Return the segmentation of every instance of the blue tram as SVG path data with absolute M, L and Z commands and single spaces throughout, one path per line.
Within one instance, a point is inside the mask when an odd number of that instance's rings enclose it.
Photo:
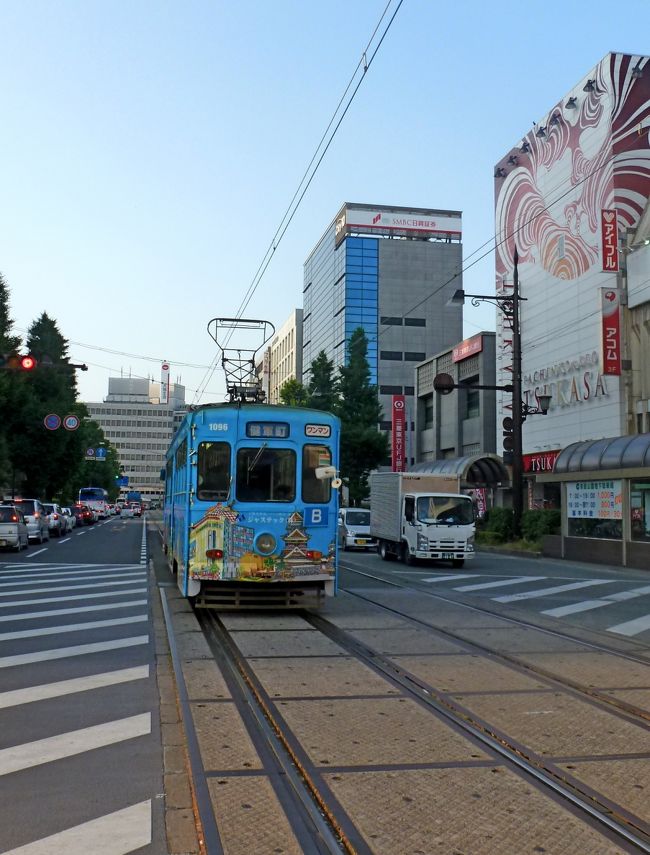
M 225 608 L 242 606 L 303 605 L 310 599 L 335 594 L 337 575 L 336 533 L 338 501 L 336 473 L 338 469 L 339 420 L 328 412 L 259 403 L 235 402 L 195 407 L 187 413 L 172 441 L 166 459 L 163 528 L 164 549 L 183 595 L 194 599 L 196 606 Z

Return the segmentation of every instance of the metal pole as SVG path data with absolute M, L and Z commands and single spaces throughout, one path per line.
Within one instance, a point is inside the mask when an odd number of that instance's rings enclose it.
M 523 420 L 522 403 L 521 342 L 519 304 L 518 253 L 515 246 L 514 261 L 512 303 L 513 368 L 512 388 L 513 448 L 512 473 L 512 496 L 514 536 L 518 539 L 521 535 L 521 522 L 523 510 L 523 497 L 522 490 L 523 486 L 522 433 Z

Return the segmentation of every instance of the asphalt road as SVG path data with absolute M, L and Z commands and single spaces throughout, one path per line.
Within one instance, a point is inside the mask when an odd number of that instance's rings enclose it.
M 32 545 L 21 554 L 0 553 L 0 784 L 4 796 L 0 802 L 0 852 L 24 855 L 64 852 L 68 855 L 104 855 L 115 852 L 165 853 L 162 761 L 148 569 L 142 519 L 111 518 L 42 545 Z

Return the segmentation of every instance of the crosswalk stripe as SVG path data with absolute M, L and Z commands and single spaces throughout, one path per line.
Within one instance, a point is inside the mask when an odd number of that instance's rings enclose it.
M 106 746 L 149 734 L 151 730 L 151 713 L 141 714 L 69 732 L 0 750 L 0 776 L 44 764 Z
M 92 584 L 98 579 L 118 579 L 127 577 L 142 576 L 144 572 L 142 569 L 116 573 L 101 573 L 94 576 L 83 576 L 67 575 L 56 577 L 49 575 L 39 575 L 12 581 L 5 583 L 3 579 L 0 583 L 0 591 L 9 588 L 16 588 L 22 586 L 33 586 L 34 583 L 43 584 L 50 581 L 54 583 L 63 582 L 72 582 Z
M 147 599 L 141 599 L 127 601 L 120 603 L 101 604 L 93 606 L 84 605 L 77 608 L 70 608 L 41 611 L 0 616 L 0 623 L 5 622 L 13 622 L 33 619 L 46 618 L 70 614 L 84 614 L 95 611 L 103 611 L 127 608 L 136 606 L 147 605 Z
M 506 603 L 523 600 L 546 597 L 555 594 L 597 585 L 612 584 L 616 580 L 590 580 L 579 582 L 521 593 L 492 598 L 494 602 Z
M 102 652 L 149 644 L 149 635 L 142 635 L 108 641 L 37 651 L 30 653 L 0 657 L 0 669 L 4 668 L 30 664 L 77 656 Z
M 472 578 L 476 578 L 480 576 L 480 574 L 473 574 L 458 573 L 454 574 L 430 577 L 423 578 L 418 581 L 420 581 L 428 583 L 432 583 L 444 581 L 465 579 Z
M 8 851 L 4 855 L 53 855 L 53 853 L 63 853 L 70 855 L 126 855 L 150 844 L 152 840 L 152 816 L 151 799 L 64 830 L 58 833 Z
M 648 614 L 607 628 L 607 631 L 618 634 L 630 637 L 638 634 L 646 630 L 650 629 L 650 614 Z
M 15 632 L 0 633 L 0 642 L 35 637 L 88 630 L 93 629 L 117 626 L 148 621 L 148 616 L 145 614 L 129 617 L 67 625 L 56 626 Z
M 499 581 L 473 584 L 454 588 L 453 590 L 461 592 L 466 592 L 487 589 L 512 585 L 522 584 L 528 582 L 539 581 L 548 578 L 544 576 L 524 576 Z
M 597 599 L 584 601 L 557 608 L 544 611 L 541 613 L 554 617 L 562 617 L 571 614 L 578 613 L 633 599 L 650 593 L 650 585 L 638 588 L 614 593 Z
M 142 570 L 138 573 L 117 573 L 113 575 L 103 576 L 96 576 L 86 581 L 83 579 L 78 579 L 76 585 L 70 585 L 66 588 L 44 588 L 40 590 L 49 591 L 70 591 L 79 588 L 90 588 L 95 586 L 95 579 L 121 579 L 125 576 L 128 576 L 128 581 L 124 582 L 116 582 L 112 583 L 116 585 L 130 585 L 146 576 L 145 572 Z M 34 588 L 34 583 L 31 579 L 20 582 L 10 582 L 6 585 L 4 584 L 0 585 L 0 591 L 4 591 L 5 588 L 20 588 L 20 590 L 15 592 L 9 592 L 9 596 L 13 593 L 23 594 L 28 591 Z M 48 581 L 47 579 L 34 579 L 40 585 L 46 585 Z M 69 579 L 56 579 L 55 582 L 65 582 L 74 581 L 74 576 Z M 111 584 L 109 581 L 96 586 L 100 588 Z M 0 592 L 0 597 L 7 596 Z
M 66 695 L 148 678 L 149 674 L 149 665 L 135 667 L 94 674 L 88 676 L 29 687 L 0 693 L 0 709 L 3 709 L 37 701 L 59 697 Z
M 0 589 L 0 599 L 17 596 L 21 596 L 30 593 L 46 593 L 81 589 L 88 588 L 105 588 L 130 585 L 143 580 L 147 575 L 143 572 L 134 577 L 127 580 L 107 582 L 100 582 L 96 584 L 92 581 L 74 585 L 65 585 L 53 587 L 47 587 L 43 588 L 37 587 L 32 590 L 31 588 L 4 592 Z
M 147 586 L 111 592 L 113 591 L 106 592 L 85 594 L 77 594 L 59 597 L 51 597 L 0 603 L 0 609 L 4 609 L 13 607 L 45 604 L 49 603 L 95 599 L 99 599 L 136 594 L 142 594 L 147 592 Z
M 50 577 L 55 577 L 67 574 L 74 576 L 78 575 L 106 573 L 112 571 L 142 571 L 141 565 L 122 565 L 97 567 L 93 565 L 66 565 L 64 566 L 54 565 L 51 567 L 34 567 L 27 570 L 15 569 L 6 570 L 0 574 L 0 579 L 19 579 L 23 577 L 32 578 L 36 577 L 35 570 L 39 570 L 38 575 Z

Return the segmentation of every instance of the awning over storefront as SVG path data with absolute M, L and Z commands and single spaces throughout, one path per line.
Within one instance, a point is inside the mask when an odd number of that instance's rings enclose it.
M 554 464 L 553 475 L 557 476 L 568 475 L 572 473 L 597 473 L 607 471 L 650 469 L 650 433 L 633 435 L 578 442 L 571 444 L 561 451 Z M 544 480 L 552 480 L 552 476 L 547 476 Z
M 424 462 L 414 465 L 410 471 L 425 474 L 454 475 L 460 476 L 462 487 L 495 487 L 508 485 L 510 481 L 509 474 L 500 457 L 495 454 L 478 455 Z

